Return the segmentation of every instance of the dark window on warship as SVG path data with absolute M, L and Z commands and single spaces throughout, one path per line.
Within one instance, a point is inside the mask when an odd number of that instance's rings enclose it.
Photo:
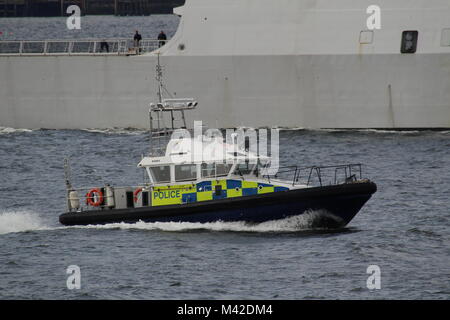
M 418 31 L 405 31 L 402 33 L 401 52 L 402 53 L 415 53 L 417 48 L 418 35 Z

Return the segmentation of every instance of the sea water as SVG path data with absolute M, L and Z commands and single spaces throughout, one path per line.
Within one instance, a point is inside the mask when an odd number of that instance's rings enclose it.
M 450 295 L 449 275 L 450 205 L 450 132 L 414 131 L 403 132 L 370 130 L 354 131 L 330 130 L 287 130 L 280 133 L 280 165 L 327 165 L 363 162 L 363 175 L 378 183 L 378 191 L 346 228 L 331 230 L 314 228 L 314 219 L 320 218 L 321 212 L 253 225 L 242 222 L 186 223 L 117 223 L 100 226 L 68 227 L 59 224 L 58 215 L 66 211 L 63 159 L 70 156 L 72 169 L 72 181 L 75 186 L 128 185 L 136 185 L 143 181 L 142 169 L 136 168 L 141 156 L 148 151 L 148 135 L 146 131 L 122 129 L 98 130 L 21 130 L 1 128 L 0 137 L 0 299 L 116 299 L 403 299 L 448 299 Z M 80 267 L 80 289 L 69 290 L 67 286 L 67 268 L 73 265 Z M 381 289 L 368 289 L 369 267 L 374 265 L 380 268 Z

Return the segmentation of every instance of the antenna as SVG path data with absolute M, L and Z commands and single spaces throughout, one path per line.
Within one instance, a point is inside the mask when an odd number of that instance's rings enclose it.
M 67 190 L 72 190 L 71 179 L 71 175 L 70 160 L 67 156 L 65 159 L 64 157 L 64 169 L 65 181 Z
M 71 182 L 71 176 L 70 159 L 71 158 L 68 157 L 64 158 L 64 172 L 66 188 L 66 195 L 67 207 L 69 211 L 72 209 L 71 203 L 70 200 L 70 194 L 73 189 Z
M 162 91 L 164 86 L 163 83 L 163 71 L 162 67 L 160 63 L 160 52 L 157 52 L 157 56 L 156 75 L 156 79 L 158 83 L 158 102 L 161 103 L 162 103 Z
M 163 94 L 164 92 L 169 98 L 173 98 L 173 95 L 169 92 L 164 84 L 163 79 L 163 69 L 164 69 L 160 62 L 160 53 L 159 50 L 156 54 L 157 56 L 156 75 L 156 79 L 158 83 L 158 103 L 162 103 L 164 99 Z
M 191 98 L 179 99 L 174 99 L 163 84 L 163 68 L 160 62 L 160 53 L 157 51 L 156 79 L 158 83 L 158 103 L 150 103 L 149 107 L 150 133 L 150 155 L 155 156 L 164 156 L 165 146 L 168 142 L 171 134 L 178 129 L 186 129 L 186 120 L 184 111 L 195 109 L 198 104 L 198 102 Z M 162 96 L 165 92 L 170 98 L 167 99 Z M 180 117 L 175 117 L 175 113 L 179 114 Z

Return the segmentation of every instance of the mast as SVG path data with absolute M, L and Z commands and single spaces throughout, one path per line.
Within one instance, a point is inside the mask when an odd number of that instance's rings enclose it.
M 66 188 L 66 197 L 67 207 L 70 212 L 72 208 L 70 200 L 70 195 L 73 190 L 73 188 L 71 182 L 71 174 L 70 161 L 68 157 L 64 158 L 64 172 Z
M 163 72 L 162 67 L 160 63 L 160 53 L 158 50 L 157 55 L 156 76 L 156 80 L 158 81 L 158 102 L 161 103 L 162 103 L 162 99 L 163 81 L 162 83 L 163 76 Z
M 162 156 L 163 152 L 162 139 L 167 135 L 166 128 L 164 121 L 164 117 L 162 112 L 163 98 L 163 90 L 164 86 L 163 81 L 163 69 L 160 62 L 160 53 L 158 50 L 157 54 L 156 77 L 158 84 L 157 94 L 158 98 L 158 102 L 156 105 L 152 103 L 150 105 L 149 115 L 150 119 L 150 155 L 157 156 Z
M 163 80 L 163 68 L 160 62 L 160 53 L 157 51 L 156 79 L 158 83 L 158 88 L 157 92 L 158 98 L 158 104 L 151 103 L 149 111 L 150 127 L 150 156 L 163 156 L 165 153 L 165 147 L 169 140 L 171 134 L 178 129 L 186 129 L 186 120 L 184 111 L 195 109 L 198 103 L 192 98 L 185 98 L 177 99 L 173 98 L 164 85 Z M 163 98 L 164 91 L 170 98 Z M 175 113 L 178 113 L 180 117 L 175 117 Z

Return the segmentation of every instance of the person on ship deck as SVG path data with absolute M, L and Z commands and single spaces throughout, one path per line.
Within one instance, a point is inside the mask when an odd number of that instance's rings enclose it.
M 134 46 L 136 50 L 137 53 L 140 52 L 140 41 L 142 40 L 142 36 L 139 33 L 137 29 L 136 31 L 133 39 L 134 41 Z
M 165 45 L 167 38 L 166 34 L 162 31 L 161 31 L 158 36 L 158 39 L 159 47 L 163 47 L 161 46 Z

